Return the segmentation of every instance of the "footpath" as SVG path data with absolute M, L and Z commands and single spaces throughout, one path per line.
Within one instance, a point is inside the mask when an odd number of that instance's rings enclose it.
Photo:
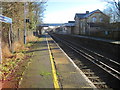
M 31 58 L 31 62 L 28 64 L 27 68 L 24 72 L 22 77 L 19 83 L 19 88 L 77 88 L 75 89 L 84 88 L 96 88 L 92 83 L 82 72 L 74 63 L 66 54 L 59 46 L 59 45 L 55 43 L 55 42 L 50 36 L 46 34 L 46 35 L 41 36 L 40 41 L 37 42 L 34 47 L 30 52 L 34 52 L 34 56 Z

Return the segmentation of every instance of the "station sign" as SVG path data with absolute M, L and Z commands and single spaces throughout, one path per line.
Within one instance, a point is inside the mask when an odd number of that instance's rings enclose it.
M 11 23 L 12 23 L 12 19 L 8 17 L 1 15 L 0 16 L 0 22 Z

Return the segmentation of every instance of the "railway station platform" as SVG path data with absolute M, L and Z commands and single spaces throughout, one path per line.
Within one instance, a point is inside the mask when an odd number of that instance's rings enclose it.
M 31 62 L 28 64 L 28 68 L 25 70 L 22 78 L 20 82 L 19 83 L 19 88 L 77 88 L 75 89 L 84 88 L 97 88 L 94 85 L 83 73 L 74 63 L 67 55 L 59 46 L 48 34 L 46 34 L 41 36 L 39 41 L 36 43 L 32 51 L 30 52 L 34 52 L 34 56 L 31 58 Z
M 86 38 L 96 40 L 106 42 L 116 44 L 120 44 L 120 41 L 115 40 L 111 40 L 100 38 L 87 36 L 75 35 L 71 35 L 73 36 L 82 38 Z

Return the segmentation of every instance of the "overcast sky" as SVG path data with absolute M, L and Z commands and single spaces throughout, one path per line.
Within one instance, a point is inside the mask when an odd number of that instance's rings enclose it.
M 45 17 L 44 20 L 45 23 L 66 23 L 66 22 L 74 20 L 75 13 L 85 13 L 86 11 L 90 11 L 90 12 L 94 10 L 99 9 L 102 11 L 105 7 L 106 3 L 101 1 L 102 0 L 48 0 L 46 10 L 44 14 L 45 14 L 44 17 Z

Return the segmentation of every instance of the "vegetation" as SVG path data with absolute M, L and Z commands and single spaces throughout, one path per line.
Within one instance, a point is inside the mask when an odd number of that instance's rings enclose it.
M 22 61 L 23 63 L 25 59 L 27 59 L 33 55 L 33 53 L 26 54 L 24 53 L 30 49 L 32 45 L 35 45 L 33 43 L 27 43 L 26 46 L 21 46 L 21 44 L 19 44 L 20 42 L 19 42 L 14 45 L 18 45 L 16 49 L 16 53 L 15 51 L 14 54 L 11 54 L 9 50 L 6 48 L 3 49 L 6 51 L 3 51 L 3 57 L 4 57 L 1 65 L 2 65 L 1 71 L 2 77 L 3 82 L 4 80 L 8 80 L 6 79 L 8 78 L 10 74 L 14 73 L 17 67 L 18 69 L 20 63 L 21 65 Z M 32 39 L 31 41 L 33 42 L 33 40 L 33 38 L 35 43 L 38 39 L 37 37 L 32 38 L 34 37 L 30 38 Z M 7 54 L 4 54 L 5 53 Z
M 2 23 L 2 33 L 0 33 L 2 37 L 2 64 L 0 64 L 2 68 L 0 68 L 0 70 L 2 74 L 2 79 L 5 80 L 8 75 L 13 72 L 14 72 L 14 68 L 16 68 L 20 62 L 21 62 L 28 57 L 32 55 L 27 55 L 26 56 L 25 51 L 28 51 L 33 44 L 34 43 L 28 43 L 32 41 L 37 41 L 37 39 L 34 35 L 33 37 L 33 31 L 36 30 L 36 25 L 43 22 L 43 18 L 45 7 L 45 3 L 47 2 L 42 2 L 43 1 L 39 2 L 27 2 L 26 6 L 24 2 L 2 2 L 2 15 L 6 16 L 13 19 L 12 27 L 12 31 L 10 28 L 10 24 L 6 23 Z M 26 36 L 27 43 L 25 46 L 23 41 L 24 39 L 24 33 L 25 23 L 26 23 L 27 33 L 26 32 L 27 38 Z M 26 11 L 26 19 L 27 17 L 30 21 L 31 22 L 27 23 L 25 21 L 25 9 Z

